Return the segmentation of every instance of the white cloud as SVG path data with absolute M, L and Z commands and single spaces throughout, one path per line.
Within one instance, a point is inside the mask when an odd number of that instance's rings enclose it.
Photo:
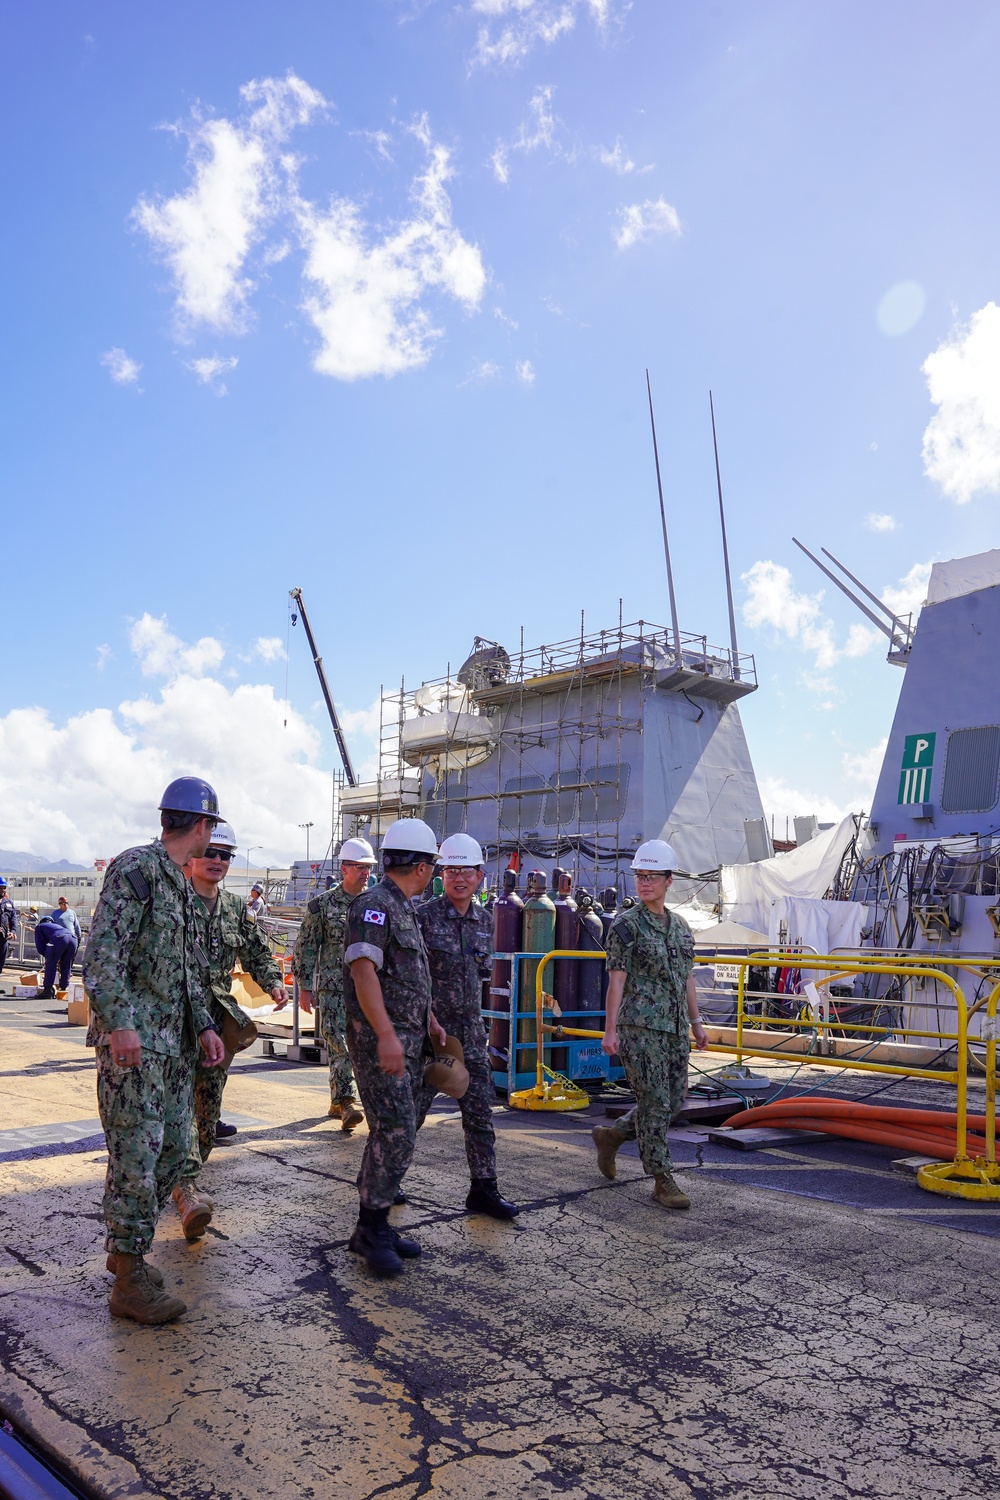
M 310 818 L 315 824 L 314 848 L 329 837 L 331 776 L 317 765 L 322 742 L 319 734 L 304 718 L 275 697 L 271 686 L 242 683 L 232 687 L 183 665 L 205 657 L 205 640 L 189 647 L 170 633 L 165 622 L 144 617 L 136 648 L 141 669 L 147 673 L 152 656 L 161 653 L 160 669 L 170 678 L 155 694 L 78 714 L 59 725 L 41 708 L 17 708 L 0 717 L 0 793 L 5 811 L 5 835 L 19 848 L 42 850 L 85 864 L 152 837 L 158 830 L 157 802 L 165 785 L 179 773 L 203 774 L 213 785 L 243 847 L 263 845 L 254 862 L 283 863 L 298 855 L 300 834 L 296 825 Z M 221 646 L 207 653 L 221 660 Z
M 627 153 L 619 136 L 611 150 L 601 147 L 596 148 L 595 155 L 600 164 L 610 169 L 618 175 L 630 175 L 634 173 L 641 175 L 652 170 L 654 165 L 649 164 L 639 168 L 635 162 Z
M 467 385 L 491 382 L 499 379 L 502 374 L 501 366 L 493 360 L 484 360 L 475 365 L 470 374 L 459 384 L 459 388 Z
M 925 430 L 922 449 L 925 472 L 957 503 L 967 503 L 976 493 L 1000 489 L 1000 308 L 993 300 L 977 311 L 966 325 L 960 326 L 926 359 L 922 367 L 927 380 L 931 401 L 938 409 Z
M 815 815 L 821 823 L 840 821 L 852 808 L 843 806 L 826 792 L 792 787 L 780 776 L 758 775 L 758 786 L 769 830 L 773 817 L 774 837 L 784 839 L 787 818 L 790 838 L 794 838 L 793 817 Z
M 896 614 L 903 617 L 912 614 L 915 618 L 925 600 L 933 562 L 916 563 L 895 585 L 887 585 L 882 589 L 881 597 L 886 606 Z
M 877 513 L 873 512 L 866 515 L 864 523 L 868 529 L 876 533 L 889 533 L 898 529 L 899 523 L 891 514 Z
M 869 794 L 869 803 L 874 792 L 888 741 L 885 737 L 866 751 L 855 753 L 847 752 L 842 755 L 841 760 L 844 775 L 851 781 L 866 789 Z
M 553 88 L 550 84 L 536 88 L 529 102 L 527 119 L 521 123 L 516 134 L 507 142 L 499 142 L 491 158 L 494 174 L 498 181 L 506 185 L 510 177 L 509 156 L 511 152 L 531 153 L 541 148 L 551 151 L 556 155 L 560 155 L 561 151 L 555 140 L 556 122 L 552 109 Z
M 420 367 L 429 359 L 430 343 L 440 335 L 420 301 L 429 292 L 440 291 L 454 298 L 470 311 L 478 307 L 487 279 L 478 247 L 463 238 L 452 222 L 451 202 L 444 186 L 453 175 L 448 148 L 431 141 L 425 120 L 414 129 L 428 149 L 428 165 L 412 186 L 413 216 L 378 238 L 366 227 L 357 204 L 345 198 L 333 198 L 326 212 L 301 199 L 296 206 L 299 231 L 306 253 L 305 279 L 314 289 L 302 305 L 322 340 L 313 362 L 315 370 L 345 381 L 377 375 L 389 376 Z
M 210 387 L 216 395 L 223 396 L 227 394 L 227 386 L 218 377 L 231 371 L 238 365 L 238 357 L 209 356 L 196 359 L 186 363 L 186 367 L 194 372 L 200 382 Z
M 166 617 L 155 618 L 146 613 L 137 621 L 133 622 L 129 632 L 130 647 L 138 660 L 143 675 L 173 678 L 183 674 L 199 676 L 218 667 L 224 658 L 226 649 L 214 637 L 204 637 L 192 645 L 187 645 L 169 630 Z
M 771 627 L 814 656 L 816 671 L 827 671 L 844 658 L 857 658 L 867 653 L 880 638 L 880 633 L 859 623 L 852 623 L 843 649 L 836 646 L 833 623 L 822 614 L 823 591 L 819 590 L 814 594 L 798 593 L 788 569 L 769 560 L 763 560 L 755 563 L 741 578 L 748 586 L 748 596 L 742 607 L 743 618 L 752 628 Z M 815 678 L 809 685 L 816 691 L 830 691 L 832 683 Z
M 486 19 L 478 31 L 473 63 L 482 66 L 519 65 L 538 46 L 550 46 L 573 30 L 580 14 L 588 15 L 600 34 L 605 33 L 615 10 L 624 11 L 629 7 L 614 7 L 611 0 L 472 0 L 471 13 Z
M 517 321 L 505 314 L 501 308 L 498 306 L 494 308 L 494 317 L 514 331 L 518 329 L 519 325 Z
M 843 656 L 849 659 L 853 659 L 865 655 L 885 637 L 881 632 L 857 622 L 852 624 L 849 628 L 847 641 L 843 649 Z
M 285 646 L 280 637 L 258 637 L 254 644 L 253 651 L 254 655 L 265 661 L 273 661 L 281 659 L 285 653 Z
M 517 362 L 516 367 L 515 365 L 517 377 L 523 384 L 530 387 L 535 383 L 536 377 L 536 373 L 529 359 Z
M 129 357 L 124 349 L 115 346 L 101 356 L 100 363 L 108 370 L 113 382 L 121 384 L 136 384 L 143 365 Z
M 203 323 L 219 331 L 238 332 L 246 327 L 248 299 L 254 284 L 245 273 L 248 258 L 282 205 L 283 164 L 278 155 L 281 146 L 295 128 L 303 125 L 327 104 L 321 95 L 292 72 L 284 79 L 252 80 L 241 89 L 245 112 L 235 123 L 225 118 L 197 118 L 179 132 L 187 136 L 190 188 L 167 199 L 141 197 L 133 212 L 133 220 L 171 270 L 176 296 L 176 309 L 181 329 Z
M 99 671 L 103 671 L 107 662 L 113 655 L 112 649 L 108 643 L 101 643 L 96 648 L 97 655 L 95 661 L 91 664 Z
M 619 223 L 614 235 L 616 245 L 619 250 L 626 250 L 637 244 L 665 234 L 679 237 L 682 232 L 680 220 L 675 208 L 662 197 L 655 200 L 646 199 L 642 204 L 622 205 L 619 210 Z

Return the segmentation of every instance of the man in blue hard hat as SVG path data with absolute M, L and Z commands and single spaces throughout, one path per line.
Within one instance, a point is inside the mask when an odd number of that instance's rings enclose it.
M 6 878 L 0 874 L 0 973 L 3 969 L 7 958 L 9 940 L 17 935 L 18 928 L 16 910 L 8 895 L 8 884 Z
M 157 1220 L 180 1174 L 190 1145 L 193 1082 L 199 1046 L 209 1066 L 223 1062 L 224 1046 L 205 1001 L 209 960 L 198 940 L 193 891 L 182 871 L 186 862 L 204 855 L 221 814 L 214 789 L 201 778 L 184 776 L 169 784 L 160 803 L 161 836 L 151 843 L 124 851 L 109 864 L 91 927 L 83 973 L 93 1015 L 86 1042 L 96 1049 L 98 1106 L 109 1149 L 103 1209 L 108 1269 L 115 1273 L 110 1313 L 144 1324 L 160 1324 L 182 1315 L 186 1304 L 164 1291 L 162 1273 L 144 1259 L 153 1241 Z

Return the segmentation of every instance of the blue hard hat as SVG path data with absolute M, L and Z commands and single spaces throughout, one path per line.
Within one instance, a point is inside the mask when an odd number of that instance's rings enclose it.
M 0 875 L 0 888 L 6 888 L 8 884 L 6 877 Z
M 176 779 L 170 783 L 164 792 L 158 810 L 185 813 L 190 813 L 213 818 L 218 822 L 221 818 L 216 792 L 207 781 L 195 776 L 184 776 Z

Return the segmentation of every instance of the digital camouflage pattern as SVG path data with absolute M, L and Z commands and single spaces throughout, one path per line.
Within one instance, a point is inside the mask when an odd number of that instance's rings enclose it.
M 482 981 L 490 976 L 493 956 L 493 924 L 491 915 L 475 899 L 463 916 L 445 894 L 419 906 L 416 917 L 426 945 L 431 978 L 433 1013 L 448 1034 L 461 1040 L 470 1081 L 468 1090 L 459 1102 L 470 1177 L 496 1178 L 495 1132 L 492 1123 L 492 1110 L 496 1102 L 496 1091 L 487 1052 L 487 1038 L 482 1013 Z M 419 1129 L 436 1093 L 421 1086 L 416 1116 Z
M 340 884 L 310 900 L 296 939 L 292 962 L 292 971 L 301 986 L 313 992 L 319 1012 L 320 1027 L 329 1055 L 331 1096 L 334 1101 L 346 1101 L 354 1098 L 354 1080 L 345 1038 L 346 1019 L 343 969 L 348 923 L 348 912 L 354 898 Z
M 423 1084 L 423 1069 L 427 1056 L 425 1035 L 415 1032 L 397 1032 L 406 1056 L 406 1074 L 401 1078 L 384 1073 L 378 1063 L 375 1033 L 365 1020 L 348 1020 L 347 1042 L 369 1130 L 357 1181 L 361 1201 L 368 1209 L 390 1208 L 413 1156 L 422 1095 L 427 1092 Z
M 687 1036 L 689 1026 L 686 1002 L 686 985 L 694 965 L 694 938 L 687 923 L 667 907 L 662 920 L 650 913 L 643 903 L 619 913 L 610 927 L 605 944 L 608 970 L 624 970 L 626 977 L 618 1023 L 619 1027 L 631 1025 Z
M 190 1144 L 194 1052 L 172 1055 L 144 1050 L 140 1066 L 122 1068 L 114 1062 L 109 1046 L 97 1047 L 97 1088 L 99 1111 L 109 1150 L 103 1208 L 106 1227 L 105 1251 L 145 1256 L 152 1245 L 157 1220 L 180 1174 Z
M 637 1140 L 644 1171 L 653 1176 L 671 1171 L 672 1166 L 667 1133 L 671 1122 L 683 1106 L 687 1092 L 690 1045 L 687 1035 L 665 1033 L 650 1028 L 627 1026 L 619 1029 L 619 1056 L 637 1104 L 625 1115 L 612 1124 L 611 1129 L 625 1141 Z
M 416 1137 L 418 1102 L 423 1086 L 423 1063 L 430 1049 L 427 1033 L 431 1001 L 431 985 L 427 955 L 413 905 L 391 880 L 386 877 L 354 899 L 349 911 L 344 980 L 347 1021 L 346 1040 L 369 1130 L 357 1184 L 363 1205 L 375 1209 L 390 1206 L 412 1158 Z M 403 1047 L 408 1069 L 401 1079 L 384 1073 L 378 1063 L 376 1034 L 360 1009 L 349 965 L 361 957 L 369 959 L 376 965 L 387 1015 Z
M 243 1026 L 250 1018 L 231 995 L 232 971 L 237 962 L 266 992 L 283 982 L 280 968 L 273 957 L 267 938 L 247 911 L 244 901 L 221 888 L 212 913 L 199 895 L 194 895 L 193 908 L 197 941 L 208 957 L 207 982 L 208 1004 L 213 1023 L 220 1031 L 227 1014 Z M 214 1147 L 216 1125 L 221 1116 L 223 1093 L 234 1055 L 227 1050 L 223 1064 L 208 1068 L 200 1058 L 194 1076 L 193 1097 L 194 1116 L 191 1127 L 189 1149 L 181 1174 L 185 1178 L 195 1178 Z
M 103 1047 L 114 1030 L 135 1030 L 144 1051 L 175 1058 L 195 1048 L 197 1035 L 213 1024 L 204 996 L 208 957 L 198 944 L 193 909 L 193 892 L 179 867 L 172 861 L 160 839 L 117 855 L 108 867 L 88 939 L 83 975 L 93 1014 L 86 1044 Z

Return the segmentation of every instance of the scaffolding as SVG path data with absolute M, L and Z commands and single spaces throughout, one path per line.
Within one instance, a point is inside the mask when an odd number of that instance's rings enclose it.
M 518 650 L 510 655 L 496 643 L 476 636 L 470 656 L 454 674 L 449 663 L 445 676 L 380 694 L 378 775 L 375 781 L 342 793 L 343 836 L 363 832 L 375 842 L 394 817 L 423 816 L 441 839 L 457 831 L 470 831 L 484 847 L 492 880 L 514 855 L 531 862 L 566 861 L 578 885 L 624 887 L 623 873 L 643 835 L 640 818 L 623 824 L 631 779 L 641 759 L 647 704 L 654 689 L 680 695 L 702 715 L 695 698 L 726 704 L 756 689 L 754 656 L 711 646 L 705 636 L 674 632 L 643 621 L 623 624 L 620 609 L 618 626 L 588 634 L 582 611 L 579 634 L 571 639 L 526 649 L 522 628 Z M 641 785 L 632 794 L 632 806 L 641 801 Z

